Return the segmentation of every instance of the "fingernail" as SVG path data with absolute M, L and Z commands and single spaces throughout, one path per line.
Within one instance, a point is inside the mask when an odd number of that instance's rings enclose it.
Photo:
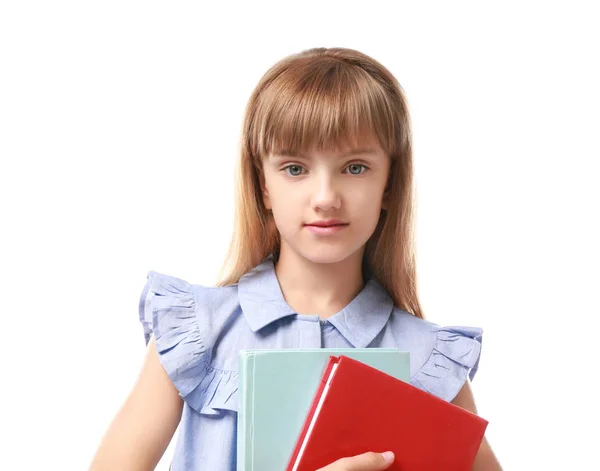
M 393 462 L 395 457 L 393 452 L 389 451 L 382 453 L 382 456 L 386 462 L 390 463 Z

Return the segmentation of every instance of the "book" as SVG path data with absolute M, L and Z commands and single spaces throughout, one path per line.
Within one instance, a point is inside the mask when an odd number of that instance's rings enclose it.
M 353 348 L 343 349 L 295 349 L 273 350 L 242 350 L 239 356 L 239 401 L 237 423 L 237 471 L 280 471 L 285 469 L 321 381 L 323 371 L 332 355 L 346 355 L 370 365 L 402 381 L 410 381 L 410 362 L 409 353 L 397 349 Z
M 389 470 L 404 471 L 470 471 L 488 424 L 486 420 L 470 412 L 361 362 L 343 355 L 338 358 L 330 358 L 287 467 L 286 471 L 314 471 L 340 459 L 370 451 L 377 452 L 394 451 L 395 461 Z

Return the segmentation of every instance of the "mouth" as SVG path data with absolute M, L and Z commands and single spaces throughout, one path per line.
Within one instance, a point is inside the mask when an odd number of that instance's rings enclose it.
M 342 222 L 327 222 L 319 221 L 308 224 L 305 224 L 305 226 L 308 230 L 314 234 L 319 235 L 328 235 L 337 233 L 345 228 L 350 224 Z
M 332 220 L 328 221 L 317 221 L 305 224 L 306 226 L 317 227 L 326 227 L 346 226 L 349 224 L 342 221 L 336 220 Z

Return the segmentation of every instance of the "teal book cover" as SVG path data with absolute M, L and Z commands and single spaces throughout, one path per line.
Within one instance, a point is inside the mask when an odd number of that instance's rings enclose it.
M 293 451 L 296 442 L 330 356 L 344 355 L 378 369 L 405 382 L 410 382 L 410 372 L 409 353 L 397 349 L 350 348 L 346 349 L 296 349 L 274 350 L 241 350 L 239 360 L 239 402 L 237 436 L 237 471 L 257 471 L 284 470 Z

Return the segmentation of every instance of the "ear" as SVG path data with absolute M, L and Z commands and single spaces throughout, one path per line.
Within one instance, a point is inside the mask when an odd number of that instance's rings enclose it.
M 264 205 L 265 205 L 266 209 L 270 210 L 272 209 L 270 200 L 263 172 L 259 172 L 258 174 L 258 178 Z
M 384 192 L 382 196 L 382 203 L 381 205 L 382 209 L 386 210 L 386 212 L 389 208 L 390 199 L 391 193 L 390 194 L 391 186 L 391 177 L 390 177 L 384 190 Z
M 389 192 L 386 191 L 383 196 L 382 201 L 381 208 L 384 210 L 388 211 L 389 209 Z

